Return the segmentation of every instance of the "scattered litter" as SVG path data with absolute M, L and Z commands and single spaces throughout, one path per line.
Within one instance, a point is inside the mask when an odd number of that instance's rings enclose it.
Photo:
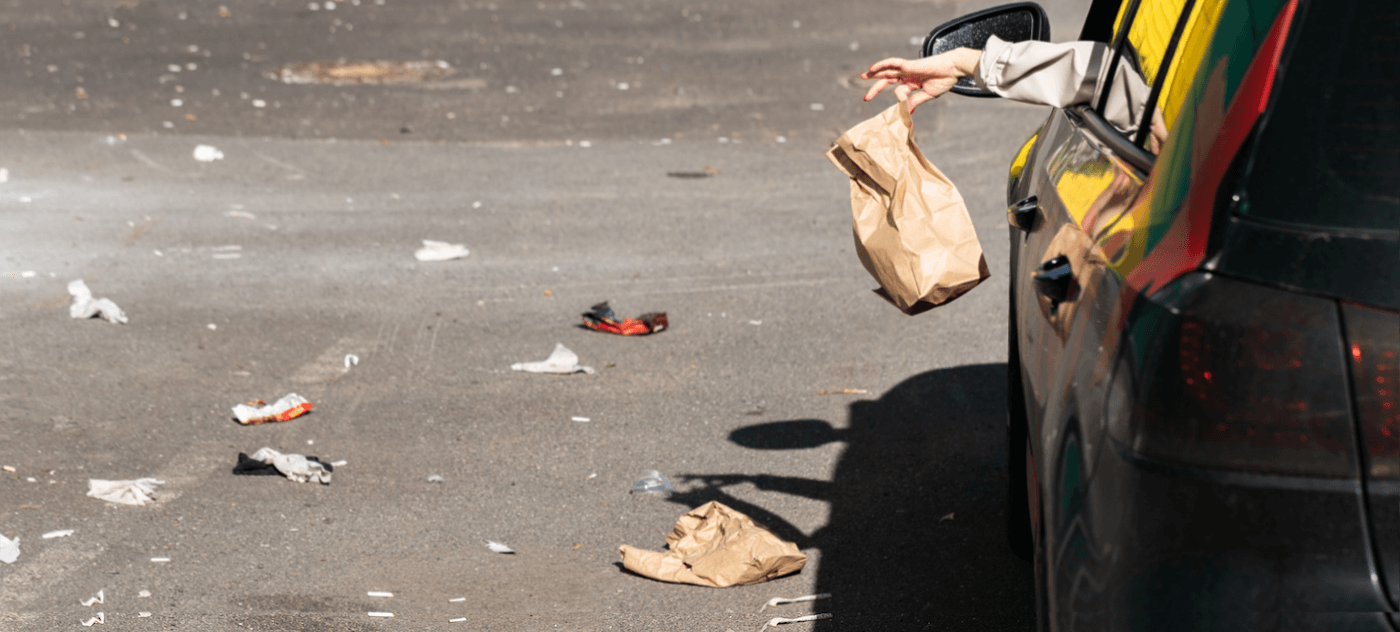
M 427 481 L 431 483 L 441 483 L 445 480 L 443 476 L 436 474 L 434 474 L 427 477 Z
M 465 597 L 458 597 L 460 598 L 455 598 L 449 599 L 449 602 L 454 603 L 463 602 L 467 601 Z
M 950 513 L 940 518 L 938 522 L 941 523 L 947 521 L 953 521 L 955 515 L 954 513 Z
M 820 103 L 811 103 L 809 108 L 813 111 L 824 111 L 824 105 Z
M 250 102 L 256 108 L 262 108 L 266 107 L 266 101 L 259 99 L 255 99 Z
M 596 371 L 591 367 L 580 365 L 578 356 L 561 343 L 557 343 L 556 347 L 546 360 L 534 362 L 516 363 L 511 366 L 511 370 L 535 373 L 560 374 L 571 374 L 581 372 L 592 375 Z
M 513 554 L 516 552 L 508 546 L 504 544 L 488 540 L 486 542 L 487 548 L 496 553 L 505 554 Z
M 450 623 L 463 622 L 467 621 L 467 618 L 463 617 L 462 618 L 458 618 L 450 619 L 449 621 Z
M 300 416 L 314 408 L 313 404 L 294 393 L 290 393 L 271 405 L 267 405 L 264 400 L 255 400 L 233 407 L 233 412 L 239 423 L 243 425 L 255 425 L 272 422 L 285 422 Z
M 240 217 L 252 220 L 256 220 L 256 216 L 252 213 L 240 210 L 227 211 L 226 216 L 235 217 Z
M 10 565 L 18 559 L 20 553 L 19 544 L 20 539 L 17 537 L 11 540 L 0 534 L 0 561 Z
M 588 477 L 585 477 L 590 480 L 597 477 L 599 475 L 595 472 L 591 473 Z
M 151 617 L 152 613 L 143 611 L 138 613 L 138 617 L 141 618 L 146 618 Z
M 33 278 L 38 274 L 34 271 L 24 271 L 20 274 L 22 278 Z M 52 272 L 51 275 L 52 277 Z
M 114 503 L 141 506 L 154 500 L 156 486 L 162 485 L 166 482 L 152 478 L 140 478 L 133 480 L 112 480 L 90 479 L 88 496 L 99 498 Z
M 465 257 L 469 255 L 469 250 L 465 245 L 429 240 L 423 240 L 424 247 L 415 251 L 414 256 L 418 261 L 446 261 Z
M 194 149 L 193 156 L 197 161 L 204 162 L 211 162 L 224 159 L 224 155 L 222 151 L 213 146 L 201 144 Z
M 599 331 L 622 335 L 645 335 L 662 331 L 668 326 L 667 316 L 664 312 L 650 313 L 643 314 L 635 319 L 629 318 L 619 322 L 609 305 L 608 300 L 590 307 L 591 311 L 580 315 L 584 326 Z
M 849 394 L 868 394 L 868 390 L 864 389 L 851 389 L 828 390 L 819 391 L 817 394 L 822 396 L 826 395 Z
M 394 596 L 392 592 L 368 591 L 367 594 L 370 597 L 384 597 L 386 598 Z
M 213 330 L 217 330 L 217 325 L 214 323 L 209 323 L 208 325 L 207 323 L 207 328 L 212 331 Z
M 106 298 L 94 299 L 91 291 L 82 279 L 69 282 L 68 291 L 73 297 L 73 302 L 70 306 L 70 316 L 75 319 L 86 319 L 98 316 L 114 324 L 118 323 L 125 324 L 128 320 L 125 314 L 114 302 Z
M 333 467 L 341 467 L 347 465 L 348 462 L 345 460 L 338 460 L 329 464 Z
M 705 166 L 701 171 L 675 171 L 666 173 L 668 177 L 690 179 L 706 178 L 711 177 L 720 173 L 720 169 L 709 166 Z
M 92 606 L 94 604 L 105 604 L 105 599 L 104 590 L 99 590 L 96 596 L 92 598 L 80 601 L 81 605 L 88 607 Z
M 33 477 L 27 477 L 26 480 L 28 482 L 37 482 L 37 479 Z
M 300 63 L 288 64 L 266 74 L 269 78 L 287 84 L 319 84 L 344 85 L 422 83 L 436 81 L 453 74 L 454 70 L 447 61 L 402 61 L 367 60 L 357 61 Z M 334 8 L 334 3 L 328 1 L 324 7 L 329 10 Z
M 579 147 L 584 148 L 590 148 L 593 144 L 587 140 L 583 140 L 578 143 Z
M 393 613 L 387 612 L 369 612 L 367 616 L 373 617 L 390 618 L 394 617 Z
M 761 613 L 768 607 L 773 607 L 795 603 L 807 602 L 830 598 L 832 593 L 821 593 L 817 594 L 794 598 L 788 598 L 776 597 L 771 599 L 762 606 L 759 612 Z
M 95 624 L 105 624 L 105 615 L 103 612 L 99 612 L 96 617 L 91 618 L 85 622 L 81 623 L 85 627 L 90 627 Z
M 154 557 L 150 558 L 150 562 L 155 563 L 167 563 L 171 561 L 171 559 L 166 557 Z
M 668 498 L 674 493 L 674 488 L 669 479 L 656 470 L 647 470 L 633 483 L 629 491 L 630 494 L 640 493 L 657 495 Z
M 3 471 L 11 473 L 17 472 L 15 467 L 6 465 L 7 466 L 0 467 Z
M 762 320 L 750 320 L 748 324 L 757 326 L 762 325 Z
M 358 365 L 359 359 L 357 355 L 353 354 L 347 354 L 344 359 L 344 363 L 346 370 L 353 366 Z
M 297 454 L 283 454 L 265 446 L 250 456 L 239 452 L 237 463 L 231 472 L 235 475 L 267 475 L 280 474 L 297 482 L 302 483 L 314 480 L 323 484 L 330 484 L 334 467 L 323 463 L 316 457 Z
M 57 530 L 46 533 L 42 535 L 42 539 L 48 539 L 71 536 L 76 530 L 70 529 L 65 530 Z
M 9 178 L 9 172 L 7 168 L 0 168 L 0 183 L 8 182 Z
M 626 545 L 619 547 L 623 565 L 628 570 L 643 576 L 662 581 L 719 587 L 753 584 L 801 570 L 808 559 L 794 543 L 781 540 L 767 529 L 755 523 L 747 516 L 716 501 L 712 501 L 681 516 L 666 538 L 668 550 L 661 552 L 642 550 Z
M 769 627 L 774 627 L 784 624 L 806 622 L 832 618 L 832 613 L 821 613 L 801 617 L 789 618 L 776 617 L 763 624 L 759 629 L 760 632 Z
M 241 258 L 241 253 L 217 253 L 212 255 L 212 258 L 218 260 L 236 259 Z
M 140 598 L 147 598 L 151 597 L 150 591 L 144 589 L 139 591 L 138 596 Z
M 575 422 L 589 422 L 592 420 L 587 417 L 578 416 L 574 416 L 570 419 Z

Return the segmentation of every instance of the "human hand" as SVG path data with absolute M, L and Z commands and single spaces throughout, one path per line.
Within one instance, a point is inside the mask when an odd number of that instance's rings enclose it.
M 860 75 L 864 79 L 877 79 L 863 99 L 868 102 L 889 86 L 894 86 L 897 98 L 908 101 L 911 112 L 919 105 L 945 94 L 963 77 L 973 75 L 981 52 L 972 49 L 960 48 L 929 57 L 915 60 L 892 58 L 878 62 Z

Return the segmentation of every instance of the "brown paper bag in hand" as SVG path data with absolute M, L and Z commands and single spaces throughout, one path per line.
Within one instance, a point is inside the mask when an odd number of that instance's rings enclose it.
M 960 297 L 990 275 L 963 198 L 948 178 L 925 158 L 915 143 L 907 102 L 903 101 L 846 132 L 826 156 L 851 178 L 853 225 L 857 253 L 866 270 L 878 281 L 882 289 L 875 291 L 907 314 L 917 314 Z
M 720 587 L 753 584 L 801 570 L 807 560 L 794 543 L 784 541 L 746 516 L 716 501 L 712 501 L 682 516 L 666 539 L 670 549 L 663 552 L 646 551 L 626 545 L 619 547 L 624 567 L 635 573 L 662 581 Z

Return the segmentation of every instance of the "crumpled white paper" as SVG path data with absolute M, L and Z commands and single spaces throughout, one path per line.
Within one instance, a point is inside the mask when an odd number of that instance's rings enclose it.
M 469 251 L 465 245 L 428 240 L 423 240 L 424 247 L 415 252 L 415 258 L 420 261 L 445 261 L 468 256 Z
M 70 316 L 75 319 L 84 319 L 98 316 L 114 324 L 125 324 L 128 320 L 123 311 L 112 301 L 106 298 L 94 299 L 91 291 L 82 279 L 69 282 L 68 291 L 73 297 L 73 302 L 70 306 Z
M 141 478 L 133 480 L 112 480 L 90 479 L 89 484 L 90 489 L 87 495 L 115 503 L 140 506 L 153 501 L 156 494 L 155 486 L 162 485 L 166 482 L 152 478 Z
M 213 146 L 201 144 L 194 149 L 193 156 L 197 161 L 204 162 L 210 162 L 223 159 L 224 155 L 221 150 Z
M 325 470 L 322 464 L 317 462 L 306 459 L 304 455 L 296 454 L 284 454 L 265 446 L 249 456 L 250 459 L 273 465 L 281 473 L 289 479 L 300 482 L 316 481 L 326 485 L 331 482 L 332 473 Z
M 536 373 L 561 374 L 570 374 L 580 372 L 591 374 L 596 373 L 593 367 L 579 365 L 579 356 L 558 342 L 556 348 L 545 361 L 518 363 L 511 365 L 512 370 Z
M 18 558 L 20 553 L 19 544 L 19 537 L 11 540 L 0 534 L 0 562 L 8 564 L 15 562 Z
M 502 543 L 487 540 L 486 543 L 488 549 L 494 552 L 502 554 L 514 554 L 515 552 L 512 548 Z
M 302 404 L 309 403 L 306 399 L 294 393 L 290 393 L 272 404 L 260 407 L 253 406 L 246 404 L 240 404 L 232 408 L 234 414 L 240 423 L 246 425 L 251 420 L 275 416 Z

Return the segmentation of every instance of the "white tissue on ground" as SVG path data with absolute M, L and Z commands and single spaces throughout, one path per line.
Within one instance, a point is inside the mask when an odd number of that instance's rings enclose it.
M 580 372 L 591 374 L 596 373 L 592 367 L 580 365 L 578 356 L 559 342 L 555 349 L 545 361 L 518 363 L 512 365 L 512 370 L 536 373 L 563 374 L 570 374 Z
M 112 480 L 90 479 L 88 496 L 99 498 L 114 503 L 140 506 L 153 501 L 156 494 L 155 487 L 166 482 L 152 478 L 142 478 L 133 480 Z
M 428 240 L 423 240 L 424 247 L 415 251 L 415 258 L 420 261 L 445 261 L 468 256 L 470 250 L 464 245 Z
M 307 482 L 313 480 L 328 485 L 331 481 L 332 473 L 325 470 L 321 463 L 308 460 L 304 455 L 296 454 L 283 454 L 265 446 L 249 456 L 250 459 L 273 465 L 276 469 L 286 477 L 297 482 Z
M 68 291 L 73 297 L 73 302 L 70 306 L 70 316 L 75 319 L 84 319 L 98 316 L 110 322 L 125 324 L 128 320 L 123 311 L 112 301 L 106 298 L 94 299 L 91 291 L 82 279 L 69 282 Z
M 10 564 L 14 562 L 18 559 L 20 553 L 19 544 L 19 538 L 17 537 L 11 540 L 0 534 L 0 561 L 6 564 Z

